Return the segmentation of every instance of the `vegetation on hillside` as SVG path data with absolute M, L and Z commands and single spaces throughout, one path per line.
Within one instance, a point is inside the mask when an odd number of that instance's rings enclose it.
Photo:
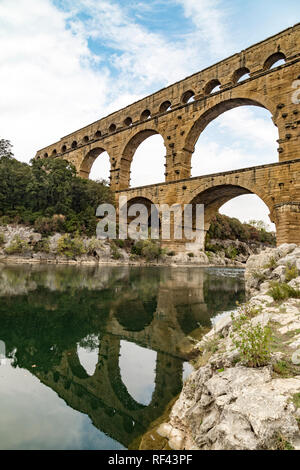
M 35 226 L 36 230 L 46 235 L 56 232 L 78 233 L 92 235 L 96 232 L 97 219 L 95 215 L 98 205 L 105 202 L 113 203 L 114 199 L 107 182 L 86 180 L 77 176 L 75 166 L 62 159 L 54 159 L 32 160 L 31 165 L 16 160 L 13 156 L 12 147 L 9 141 L 0 139 L 0 220 L 1 224 L 16 223 L 22 223 Z
M 266 227 L 262 221 L 251 221 L 248 223 L 241 223 L 238 219 L 229 217 L 218 213 L 212 220 L 210 228 L 207 234 L 207 244 L 211 239 L 230 240 L 238 240 L 243 242 L 258 243 L 264 243 L 275 246 L 276 242 L 275 234 L 268 231 Z

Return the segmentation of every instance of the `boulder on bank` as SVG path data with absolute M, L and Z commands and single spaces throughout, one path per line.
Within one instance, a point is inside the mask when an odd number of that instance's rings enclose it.
M 300 390 L 300 376 L 290 379 L 280 379 L 272 380 L 270 368 L 254 369 L 240 366 L 229 368 L 221 372 L 215 372 L 210 364 L 194 372 L 185 386 L 181 395 L 172 410 L 170 417 L 171 432 L 175 429 L 181 432 L 181 448 L 205 450 L 244 450 L 271 449 L 276 447 L 281 436 L 294 447 L 300 447 L 300 438 L 298 424 L 294 415 L 295 409 L 290 399 L 290 395 Z
M 246 263 L 245 280 L 246 290 L 248 295 L 253 295 L 261 290 L 262 284 L 269 281 L 274 281 L 285 282 L 286 280 L 287 268 L 295 267 L 300 272 L 300 248 L 294 244 L 284 244 L 276 248 L 270 248 L 257 255 L 251 256 Z

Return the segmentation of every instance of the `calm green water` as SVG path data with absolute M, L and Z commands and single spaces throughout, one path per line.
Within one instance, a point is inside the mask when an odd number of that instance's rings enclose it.
M 145 432 L 150 423 L 160 416 L 169 402 L 180 392 L 183 380 L 191 371 L 187 358 L 193 338 L 199 337 L 199 327 L 211 325 L 212 319 L 222 311 L 233 309 L 237 301 L 244 301 L 243 271 L 237 269 L 173 268 L 98 267 L 93 268 L 59 267 L 6 267 L 0 265 L 0 411 L 0 449 L 123 449 Z

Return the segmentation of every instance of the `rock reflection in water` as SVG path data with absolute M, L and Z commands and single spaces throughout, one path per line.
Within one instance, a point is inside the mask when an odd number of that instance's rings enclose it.
M 200 326 L 210 326 L 211 320 L 218 312 L 234 308 L 236 302 L 244 299 L 244 289 L 242 273 L 237 270 L 190 268 L 151 268 L 105 267 L 82 268 L 68 267 L 2 267 L 0 269 L 0 338 L 5 343 L 7 356 L 12 357 L 14 366 L 28 370 L 63 399 L 68 406 L 89 416 L 95 427 L 127 448 L 139 436 L 144 433 L 150 423 L 161 415 L 168 404 L 181 390 L 184 364 Z

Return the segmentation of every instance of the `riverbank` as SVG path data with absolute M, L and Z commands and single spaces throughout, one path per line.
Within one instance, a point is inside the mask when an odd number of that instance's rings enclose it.
M 167 265 L 172 266 L 216 266 L 243 267 L 250 255 L 266 249 L 266 245 L 259 243 L 247 243 L 237 240 L 211 240 L 209 246 L 210 251 L 201 251 L 197 249 L 191 252 L 177 252 L 161 248 L 159 242 L 148 241 L 138 242 L 118 240 L 114 241 L 99 240 L 94 237 L 73 236 L 59 233 L 46 237 L 29 227 L 21 225 L 8 225 L 0 227 L 0 262 L 6 264 L 58 264 L 91 266 L 101 264 L 140 266 L 148 265 L 157 266 Z
M 158 449 L 195 450 L 278 450 L 300 449 L 300 270 L 300 248 L 295 245 L 283 245 L 279 248 L 269 249 L 258 255 L 251 256 L 247 262 L 245 276 L 247 293 L 249 300 L 232 314 L 223 315 L 195 347 L 193 363 L 195 369 L 186 382 L 165 423 L 151 429 L 152 440 L 157 442 Z

